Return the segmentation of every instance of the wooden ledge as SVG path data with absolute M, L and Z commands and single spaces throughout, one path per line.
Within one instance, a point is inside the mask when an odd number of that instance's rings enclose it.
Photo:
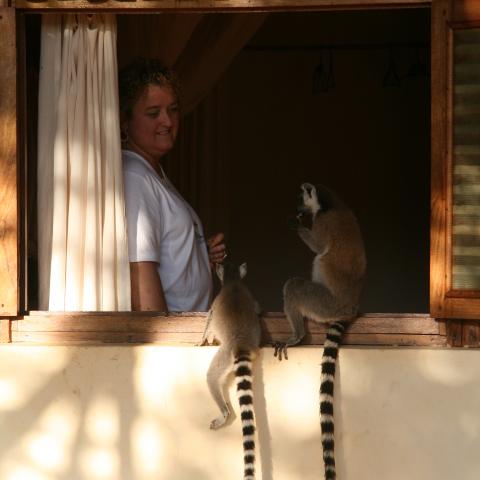
M 193 312 L 174 314 L 164 316 L 157 313 L 107 312 L 31 312 L 30 315 L 11 321 L 11 341 L 17 343 L 40 344 L 102 344 L 109 343 L 132 344 L 142 344 L 149 343 L 194 345 L 200 342 L 204 328 L 206 314 Z M 445 327 L 443 323 L 423 314 L 367 314 L 360 317 L 350 324 L 341 343 L 345 345 L 396 346 L 447 346 Z M 283 313 L 269 312 L 262 315 L 262 341 L 264 345 L 274 341 L 285 341 L 290 335 L 291 330 Z M 302 344 L 307 345 L 322 345 L 325 339 L 325 327 L 309 320 L 306 324 L 307 334 Z
M 191 11 L 212 12 L 219 11 L 223 12 L 236 11 L 265 11 L 310 9 L 360 9 L 368 7 L 427 7 L 431 5 L 431 0 L 325 0 L 271 0 L 267 2 L 263 0 L 16 0 L 14 4 L 16 9 L 27 10 L 71 10 L 80 9 L 84 10 L 143 11 Z

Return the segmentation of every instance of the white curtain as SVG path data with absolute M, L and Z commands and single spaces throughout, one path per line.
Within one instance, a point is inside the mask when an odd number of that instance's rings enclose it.
M 38 220 L 40 309 L 58 311 L 103 311 L 130 310 L 130 284 L 121 162 L 117 75 L 116 40 L 116 25 L 114 15 L 56 15 L 46 14 L 42 19 L 38 144 Z

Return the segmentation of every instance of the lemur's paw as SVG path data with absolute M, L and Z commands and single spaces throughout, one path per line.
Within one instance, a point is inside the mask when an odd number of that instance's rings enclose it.
M 211 421 L 210 425 L 210 429 L 215 430 L 216 430 L 224 426 L 228 417 L 222 416 L 221 416 Z
M 230 409 L 226 403 L 225 406 L 222 410 L 221 409 L 222 415 L 213 420 L 210 424 L 210 429 L 215 430 L 219 429 L 220 428 L 225 425 L 226 421 L 229 419 L 230 415 Z
M 286 360 L 288 360 L 287 345 L 285 342 L 272 342 L 271 345 L 274 349 L 274 356 L 278 358 L 279 361 L 282 361 L 282 356 Z

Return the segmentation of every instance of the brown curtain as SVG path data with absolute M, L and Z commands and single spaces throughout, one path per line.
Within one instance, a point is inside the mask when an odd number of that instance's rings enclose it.
M 118 60 L 120 68 L 124 66 L 136 56 L 153 57 L 161 59 L 167 66 L 173 67 L 180 54 L 184 50 L 197 26 L 203 18 L 204 14 L 163 14 L 141 15 L 131 14 L 127 15 L 117 15 L 118 35 Z
M 226 109 L 226 104 L 224 100 L 226 93 L 222 85 L 218 85 L 213 88 L 211 93 L 189 114 L 182 121 L 176 145 L 165 165 L 167 174 L 200 216 L 207 236 L 220 231 L 224 232 L 228 236 L 229 227 L 228 223 L 230 199 L 227 186 L 229 174 L 228 161 L 228 132 L 225 121 Z
M 228 136 L 223 98 L 227 93 L 219 81 L 231 62 L 264 21 L 266 14 L 261 13 L 229 14 L 206 14 L 119 15 L 117 19 L 118 27 L 118 65 L 123 66 L 136 56 L 155 57 L 160 59 L 167 65 L 174 68 L 179 75 L 182 87 L 182 104 L 183 116 L 176 147 L 165 164 L 166 171 L 173 182 L 195 209 L 202 219 L 207 235 L 223 230 L 228 236 L 228 190 L 224 187 L 228 172 Z

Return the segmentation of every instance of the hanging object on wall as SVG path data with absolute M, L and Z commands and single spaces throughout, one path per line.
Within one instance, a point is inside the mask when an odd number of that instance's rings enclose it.
M 314 94 L 325 93 L 329 91 L 334 89 L 335 85 L 334 73 L 333 68 L 333 54 L 332 49 L 330 46 L 328 49 L 327 66 L 326 70 L 323 65 L 323 50 L 320 51 L 320 56 L 318 65 L 314 68 L 312 83 L 312 93 Z
M 424 54 L 425 62 L 420 54 L 421 50 L 429 51 L 430 44 L 425 42 L 412 42 L 366 43 L 344 43 L 336 45 L 328 44 L 293 45 L 278 44 L 272 45 L 248 45 L 242 49 L 246 51 L 269 52 L 320 52 L 318 62 L 313 71 L 312 78 L 312 94 L 326 93 L 334 89 L 336 86 L 333 62 L 333 50 L 354 51 L 364 50 L 369 51 L 378 51 L 386 50 L 388 55 L 387 66 L 382 82 L 384 87 L 400 87 L 402 79 L 409 77 L 428 78 L 430 75 L 429 68 L 428 53 Z M 399 75 L 394 50 L 401 51 L 408 48 L 416 48 L 417 52 L 417 59 L 411 66 L 406 74 Z
M 401 85 L 401 81 L 398 75 L 395 61 L 393 52 L 393 48 L 390 44 L 389 49 L 389 57 L 388 61 L 387 70 L 384 76 L 383 81 L 383 87 L 397 87 Z

